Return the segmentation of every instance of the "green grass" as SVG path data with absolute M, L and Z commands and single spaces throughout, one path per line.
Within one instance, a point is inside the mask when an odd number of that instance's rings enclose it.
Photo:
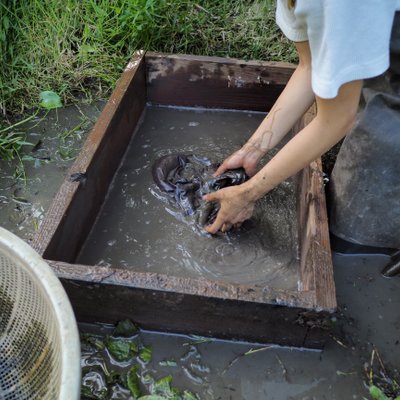
M 291 45 L 283 37 L 274 22 L 274 1 L 267 0 L 65 0 L 0 0 L 0 89 L 0 114 L 6 115 L 26 112 L 38 104 L 40 91 L 53 90 L 62 96 L 65 105 L 78 94 L 82 92 L 96 96 L 104 96 L 112 89 L 124 66 L 135 50 L 144 49 L 168 52 L 280 61 L 296 61 L 296 55 Z

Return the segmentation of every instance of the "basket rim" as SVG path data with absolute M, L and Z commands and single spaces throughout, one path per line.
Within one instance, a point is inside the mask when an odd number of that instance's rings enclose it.
M 48 295 L 48 299 L 55 312 L 61 340 L 61 374 L 60 391 L 58 400 L 72 400 L 80 398 L 81 375 L 80 360 L 80 346 L 79 333 L 73 310 L 68 297 L 59 279 L 51 268 L 35 250 L 19 237 L 4 228 L 0 227 L 0 250 L 6 252 L 18 261 L 44 291 Z

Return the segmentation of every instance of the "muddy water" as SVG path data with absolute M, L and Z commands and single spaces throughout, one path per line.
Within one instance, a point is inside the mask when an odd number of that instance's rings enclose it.
M 191 154 L 208 158 L 212 162 L 219 162 L 241 146 L 257 127 L 265 115 L 259 113 L 182 109 L 148 106 L 143 120 L 129 148 L 114 181 L 102 211 L 81 253 L 78 262 L 88 264 L 111 264 L 142 271 L 158 272 L 186 277 L 204 277 L 232 282 L 266 284 L 282 288 L 295 288 L 298 280 L 297 237 L 295 185 L 293 180 L 284 183 L 257 204 L 254 217 L 238 231 L 212 237 L 184 220 L 181 213 L 153 183 L 151 169 L 153 162 L 161 156 L 178 153 Z
M 155 380 L 171 374 L 173 378 L 172 385 L 181 390 L 189 390 L 198 394 L 202 400 L 247 400 L 316 399 L 351 399 L 353 395 L 363 393 L 362 385 L 352 377 L 353 387 L 339 387 L 343 380 L 336 372 L 343 369 L 342 361 L 346 361 L 346 356 L 342 354 L 333 361 L 326 357 L 331 353 L 322 353 L 242 343 L 214 340 L 198 343 L 191 337 L 156 334 L 149 332 L 142 332 L 139 339 L 147 346 L 151 346 L 153 354 L 151 362 L 145 366 L 141 366 L 139 376 L 150 374 Z M 99 361 L 99 353 L 86 353 L 83 357 L 83 365 L 88 365 L 92 359 Z M 107 365 L 108 372 L 118 365 L 109 357 L 105 356 L 100 362 Z M 96 327 L 81 326 L 82 332 Z M 130 399 L 127 395 L 122 399 Z M 114 390 L 111 386 L 110 393 Z

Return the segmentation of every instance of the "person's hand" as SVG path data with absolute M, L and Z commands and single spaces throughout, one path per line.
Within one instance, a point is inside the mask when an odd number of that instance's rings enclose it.
M 226 171 L 231 169 L 235 169 L 243 167 L 248 176 L 253 176 L 257 171 L 257 165 L 264 153 L 259 147 L 250 143 L 246 143 L 243 147 L 234 153 L 225 160 L 219 167 L 216 171 L 214 175 L 216 176 L 220 175 Z
M 220 209 L 215 220 L 212 224 L 205 227 L 205 230 L 209 233 L 214 234 L 221 230 L 221 232 L 225 232 L 229 230 L 233 227 L 237 227 L 252 216 L 255 204 L 255 200 L 251 198 L 250 192 L 245 189 L 245 184 L 228 187 L 208 194 L 202 197 L 205 201 L 218 201 L 220 204 Z

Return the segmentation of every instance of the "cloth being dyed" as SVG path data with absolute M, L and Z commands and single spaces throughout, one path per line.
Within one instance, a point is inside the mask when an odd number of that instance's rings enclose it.
M 153 165 L 152 172 L 154 181 L 163 192 L 168 193 L 173 200 L 175 204 L 183 210 L 184 215 L 193 216 L 198 224 L 202 226 L 213 221 L 218 213 L 219 208 L 219 204 L 215 202 L 206 202 L 202 200 L 202 196 L 206 194 L 229 186 L 238 185 L 246 181 L 248 178 L 243 168 L 227 171 L 220 176 L 214 177 L 213 174 L 218 165 L 212 164 L 208 159 L 190 155 L 176 154 L 164 156 L 156 160 Z

